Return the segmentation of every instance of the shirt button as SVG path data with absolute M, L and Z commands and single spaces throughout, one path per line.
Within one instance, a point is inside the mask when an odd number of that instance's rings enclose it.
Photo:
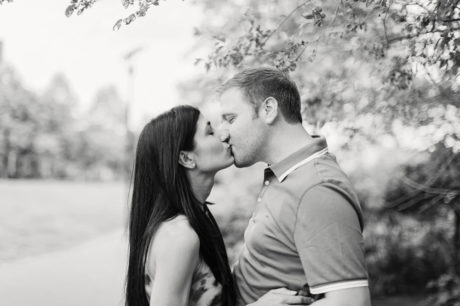
M 258 199 L 257 197 L 257 202 L 261 202 L 262 199 L 259 197 Z
M 270 182 L 267 180 L 263 183 L 267 186 L 268 186 Z

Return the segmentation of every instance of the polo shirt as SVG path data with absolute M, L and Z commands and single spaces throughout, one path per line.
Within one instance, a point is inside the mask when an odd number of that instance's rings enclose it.
M 244 245 L 233 270 L 238 296 L 237 305 L 246 305 L 257 300 L 271 289 L 283 287 L 293 290 L 299 290 L 308 285 L 312 294 L 320 294 L 335 290 L 364 286 L 368 286 L 368 277 L 365 263 L 362 230 L 362 215 L 358 198 L 348 178 L 340 168 L 332 155 L 328 153 L 326 139 L 315 135 L 312 142 L 278 163 L 271 166 L 265 170 L 264 181 L 258 196 L 256 207 L 244 234 Z

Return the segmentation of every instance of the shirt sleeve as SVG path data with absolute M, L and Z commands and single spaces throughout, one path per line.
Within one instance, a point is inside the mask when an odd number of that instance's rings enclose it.
M 365 264 L 363 239 L 358 216 L 351 203 L 337 191 L 325 186 L 320 185 L 313 187 L 304 194 L 299 203 L 294 230 L 294 240 L 312 294 L 318 294 L 336 290 L 357 287 L 368 286 L 368 278 Z

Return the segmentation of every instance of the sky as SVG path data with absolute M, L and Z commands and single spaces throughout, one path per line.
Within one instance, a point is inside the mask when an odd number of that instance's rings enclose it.
M 83 108 L 88 106 L 100 88 L 111 84 L 115 85 L 125 100 L 131 100 L 132 115 L 131 120 L 133 125 L 137 125 L 147 116 L 152 116 L 173 106 L 178 103 L 184 103 L 179 95 L 176 87 L 179 82 L 203 71 L 202 67 L 194 66 L 195 54 L 190 54 L 194 43 L 193 29 L 200 24 L 203 17 L 199 8 L 186 1 L 161 1 L 159 7 L 152 7 L 146 16 L 138 19 L 128 26 L 123 26 L 117 31 L 113 31 L 113 26 L 118 19 L 128 16 L 135 8 L 124 9 L 120 0 L 100 0 L 90 9 L 79 16 L 66 17 L 64 13 L 70 0 L 15 0 L 0 6 L 0 39 L 3 43 L 3 61 L 13 66 L 19 74 L 26 87 L 37 92 L 43 91 L 54 75 L 61 73 L 65 75 Z M 129 89 L 127 62 L 123 59 L 126 53 L 141 48 L 131 62 L 134 68 L 133 91 Z

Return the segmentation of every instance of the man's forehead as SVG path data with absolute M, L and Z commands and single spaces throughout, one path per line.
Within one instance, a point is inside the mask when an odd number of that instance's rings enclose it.
M 244 99 L 245 97 L 243 89 L 236 87 L 232 87 L 227 89 L 220 94 L 220 98 L 224 100 L 229 99 L 227 98 L 233 99 L 237 98 L 240 99 Z
M 247 99 L 242 90 L 238 88 L 230 88 L 221 94 L 219 99 L 220 105 L 220 109 L 222 114 L 229 113 L 233 113 L 245 110 L 250 104 Z

